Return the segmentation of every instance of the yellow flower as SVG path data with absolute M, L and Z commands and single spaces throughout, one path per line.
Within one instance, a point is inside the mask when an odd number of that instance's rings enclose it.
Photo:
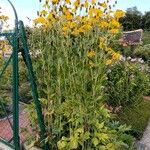
M 50 21 L 54 21 L 55 20 L 54 15 L 54 13 L 50 12 L 47 17 L 47 20 Z
M 110 59 L 109 58 L 106 62 L 106 65 L 111 65 L 113 61 Z
M 81 22 L 82 18 L 81 16 L 76 16 L 76 18 L 75 19 L 79 22 Z
M 110 22 L 111 27 L 118 28 L 120 27 L 120 23 L 114 19 Z
M 101 21 L 99 26 L 102 28 L 106 28 L 110 25 L 105 21 Z
M 100 3 L 100 6 L 104 8 L 107 8 L 107 4 L 104 2 L 105 3 Z
M 77 28 L 73 30 L 71 34 L 75 36 L 79 35 L 79 30 Z
M 53 5 L 54 4 L 58 4 L 59 2 L 59 0 L 52 0 Z
M 81 26 L 78 30 L 79 33 L 81 33 L 85 32 L 85 29 L 82 27 Z
M 97 53 L 93 50 L 90 50 L 87 55 L 87 57 L 91 58 L 95 56 L 96 54 Z
M 111 29 L 110 32 L 111 33 L 115 34 L 119 33 L 119 29 Z
M 42 10 L 40 13 L 41 15 L 45 16 L 49 13 L 45 10 Z
M 90 60 L 89 63 L 90 67 L 95 67 L 95 63 L 94 62 Z
M 61 29 L 65 32 L 69 31 L 68 30 L 68 26 L 67 28 L 66 26 Z
M 106 40 L 106 38 L 102 37 L 100 37 L 99 40 L 101 42 L 105 42 Z
M 121 56 L 119 53 L 115 53 L 115 51 L 112 55 L 112 59 L 115 60 L 119 60 Z
M 104 43 L 100 43 L 99 46 L 100 49 L 104 49 L 105 48 L 105 44 Z
M 1 20 L 5 21 L 9 19 L 9 17 L 8 16 L 0 15 L 0 20 Z
M 80 4 L 80 0 L 75 0 L 74 5 L 77 9 L 78 8 Z
M 92 4 L 94 5 L 96 1 L 97 0 L 92 0 Z
M 67 21 L 68 20 L 72 20 L 73 18 L 73 17 L 69 12 L 66 16 Z
M 69 28 L 71 28 L 71 29 L 76 27 L 77 24 L 75 22 L 72 22 L 68 23 Z
M 106 42 L 107 42 L 105 38 L 101 37 L 99 39 L 100 42 L 99 47 L 100 49 L 104 49 L 106 46 Z
M 121 10 L 116 10 L 114 14 L 114 17 L 118 19 L 124 16 L 125 14 L 125 12 Z
M 89 3 L 88 0 L 86 0 L 84 4 L 84 7 L 87 8 L 89 7 Z
M 102 17 L 103 13 L 100 9 L 96 8 L 91 8 L 88 13 L 89 16 L 92 17 L 96 16 L 97 17 Z
M 47 24 L 48 23 L 46 19 L 44 17 L 40 17 L 34 20 L 35 23 Z
M 111 48 L 107 48 L 104 50 L 110 54 L 114 53 L 114 50 Z
M 65 0 L 66 3 L 69 4 L 71 3 L 70 0 Z
M 92 26 L 88 24 L 86 24 L 81 27 L 83 30 L 88 31 L 92 29 Z

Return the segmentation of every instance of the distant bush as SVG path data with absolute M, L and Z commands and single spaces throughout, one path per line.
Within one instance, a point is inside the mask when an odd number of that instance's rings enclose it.
M 149 91 L 150 87 L 149 88 L 150 82 L 148 74 L 145 69 L 142 70 L 143 66 L 142 68 L 141 65 L 127 62 L 127 61 L 123 62 L 120 62 L 115 64 L 111 66 L 110 67 L 107 73 L 108 80 L 106 85 L 107 97 L 107 103 L 113 106 L 121 106 L 134 105 L 138 103 L 143 99 L 143 95 L 147 93 Z
M 133 55 L 137 57 L 139 57 L 146 61 L 150 61 L 150 44 L 146 44 L 148 45 L 142 45 L 138 47 L 133 51 Z

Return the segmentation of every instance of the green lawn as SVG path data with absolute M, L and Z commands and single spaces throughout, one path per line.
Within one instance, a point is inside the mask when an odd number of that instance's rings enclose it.
M 117 119 L 118 117 L 118 120 L 122 123 L 126 123 L 127 125 L 131 125 L 134 131 L 139 133 L 139 135 L 137 136 L 141 136 L 147 125 L 148 121 L 150 117 L 150 101 L 146 100 L 144 100 L 137 106 L 123 108 L 125 109 L 121 110 L 123 111 L 119 113 Z M 138 138 L 140 137 L 136 137 Z

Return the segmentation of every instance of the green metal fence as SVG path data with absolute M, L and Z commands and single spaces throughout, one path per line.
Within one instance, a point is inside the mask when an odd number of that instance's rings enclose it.
M 1 142 L 5 143 L 6 144 L 10 147 L 16 150 L 20 150 L 21 149 L 20 134 L 19 129 L 20 131 L 19 124 L 19 78 L 19 74 L 18 69 L 19 71 L 18 58 L 18 53 L 21 52 L 21 54 L 25 63 L 27 68 L 31 86 L 32 94 L 35 104 L 38 120 L 41 136 L 41 140 L 45 141 L 44 140 L 46 137 L 46 132 L 44 122 L 44 118 L 42 114 L 42 111 L 40 102 L 38 98 L 38 93 L 37 89 L 36 80 L 33 70 L 32 63 L 29 52 L 26 35 L 24 25 L 22 21 L 18 21 L 18 17 L 15 9 L 13 5 L 10 0 L 8 0 L 9 4 L 12 6 L 15 16 L 15 27 L 13 32 L 4 33 L 0 33 L 0 37 L 5 37 L 9 42 L 12 47 L 12 54 L 5 64 L 3 68 L 0 73 L 0 78 L 2 77 L 5 71 L 8 66 L 12 61 L 12 86 L 13 90 L 12 95 L 12 102 L 13 112 L 12 119 L 10 119 L 2 103 L 0 103 L 1 105 L 1 107 L 6 114 L 7 118 L 7 120 L 9 123 L 12 130 L 13 136 L 11 137 L 13 138 L 8 141 L 5 140 L 0 138 Z M 48 144 L 44 144 L 44 149 L 47 150 L 49 149 Z M 21 42 L 22 47 L 21 49 L 20 44 Z

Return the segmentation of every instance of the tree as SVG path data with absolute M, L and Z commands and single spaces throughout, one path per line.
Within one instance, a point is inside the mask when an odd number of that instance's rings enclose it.
M 126 11 L 126 13 L 125 17 L 121 18 L 120 21 L 123 26 L 123 29 L 127 31 L 127 30 L 131 30 L 140 29 L 142 24 L 141 18 L 142 20 L 142 13 L 136 8 L 138 7 L 131 7 L 133 8 L 128 8 Z
M 150 31 L 150 11 L 146 12 L 145 13 L 142 17 L 142 28 L 146 30 Z

